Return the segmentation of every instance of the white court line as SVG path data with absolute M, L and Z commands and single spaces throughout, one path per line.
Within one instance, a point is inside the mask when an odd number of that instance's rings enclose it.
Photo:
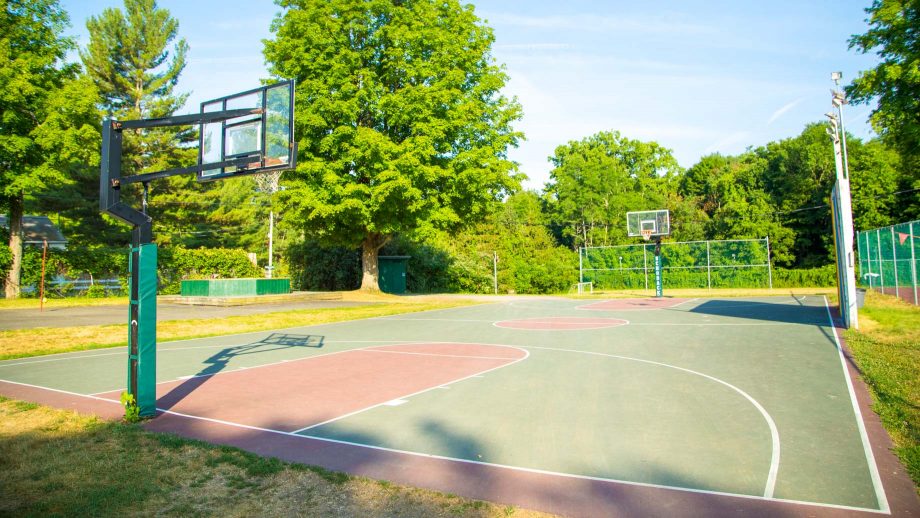
M 119 355 L 124 355 L 127 351 L 120 351 L 116 353 L 92 354 L 87 354 L 80 356 L 74 356 L 58 358 L 38 359 L 31 361 L 24 361 L 13 363 L 0 363 L 0 367 L 4 367 L 51 362 L 58 361 L 75 360 L 99 357 Z M 126 349 L 126 347 L 122 346 L 120 348 Z M 63 354 L 62 352 L 57 354 Z
M 306 440 L 312 440 L 412 456 L 503 469 L 520 472 L 562 477 L 570 479 L 596 481 L 621 484 L 631 486 L 671 490 L 697 494 L 720 496 L 753 500 L 785 503 L 823 508 L 858 511 L 880 514 L 888 514 L 875 509 L 788 499 L 770 498 L 754 495 L 749 495 L 641 482 L 574 474 L 471 460 L 416 452 L 309 435 L 303 435 L 296 433 L 264 428 L 216 419 L 186 414 L 158 408 L 160 412 L 190 419 L 197 420 L 239 428 L 269 433 Z
M 484 371 L 480 371 L 474 374 L 455 380 L 409 394 L 401 396 L 397 399 L 406 399 L 449 385 L 455 384 L 474 377 L 483 377 L 484 374 L 512 365 L 529 358 L 530 352 L 515 346 L 503 345 L 500 346 L 520 350 L 526 354 L 522 357 L 509 362 Z M 383 403 L 378 403 L 337 417 L 296 430 L 292 433 L 298 433 L 327 424 L 379 407 Z M 509 357 L 502 360 L 512 360 Z M 442 342 L 445 343 L 456 343 L 454 342 Z
M 596 352 L 536 346 L 521 346 L 530 349 L 537 349 L 594 355 L 644 363 L 670 368 L 700 376 L 723 385 L 736 392 L 749 401 L 761 414 L 770 429 L 772 445 L 771 461 L 764 491 L 763 498 L 772 498 L 774 492 L 780 459 L 780 443 L 778 430 L 772 418 L 763 406 L 751 396 L 741 389 L 721 379 L 693 370 L 660 362 L 618 355 Z
M 57 358 L 52 358 L 14 363 L 8 363 L 4 364 L 0 363 L 0 367 L 12 366 L 59 361 L 91 359 L 97 357 L 124 355 L 126 351 L 117 352 L 100 354 L 87 354 L 80 356 L 73 356 Z M 252 344 L 244 344 L 232 345 L 222 344 L 201 346 L 183 347 L 167 347 L 171 342 L 163 342 L 163 344 L 157 344 L 157 352 L 190 351 L 214 348 L 229 348 L 243 346 Z M 325 340 L 323 344 L 344 343 L 407 343 L 411 342 L 424 343 L 437 343 L 432 341 L 384 340 Z M 201 340 L 202 338 L 193 339 L 178 341 L 177 342 L 196 340 Z M 122 349 L 126 349 L 126 346 L 118 346 Z M 58 354 L 74 354 L 72 353 L 55 353 Z M 262 333 L 268 333 L 272 331 L 259 332 Z M 296 361 L 297 359 L 283 361 Z M 211 338 L 220 338 L 218 337 L 208 337 Z
M 874 455 L 872 451 L 860 408 L 857 401 L 853 384 L 842 348 L 830 310 L 828 301 L 825 295 L 824 300 L 830 327 L 839 356 L 842 368 L 847 382 L 847 386 L 862 442 L 873 485 L 876 493 L 877 501 L 881 510 L 886 513 L 890 513 L 888 501 L 880 476 Z
M 632 486 L 680 491 L 690 493 L 746 499 L 751 500 L 776 502 L 810 506 L 820 508 L 867 512 L 878 514 L 890 514 L 890 512 L 875 509 L 797 500 L 774 498 L 691 488 L 582 475 L 506 465 L 416 452 L 307 435 L 260 427 L 177 412 L 165 409 L 157 408 L 159 412 L 166 414 L 243 429 L 258 431 L 305 440 L 312 440 L 413 456 L 481 466 L 491 467 L 513 471 L 561 477 L 571 479 L 614 483 Z M 108 402 L 121 405 L 117 401 L 66 391 L 0 379 L 4 382 Z
M 797 322 L 771 323 L 767 322 L 741 323 L 670 323 L 648 322 L 631 322 L 630 325 L 647 326 L 779 326 L 802 325 L 820 325 L 824 322 L 804 322 Z
M 517 331 L 535 331 L 539 332 L 560 331 L 573 331 L 611 329 L 631 324 L 627 319 L 608 319 L 611 320 L 617 320 L 620 322 L 604 324 L 593 322 L 590 325 L 580 326 L 578 322 L 560 322 L 539 320 L 542 318 L 556 318 L 554 317 L 539 317 L 532 319 L 525 318 L 521 319 L 512 319 L 497 321 L 492 324 L 495 328 Z M 565 327 L 548 329 L 544 328 L 533 328 L 506 326 L 498 325 L 506 322 L 524 322 L 538 324 L 560 324 L 564 325 L 569 324 L 578 326 L 580 327 Z M 563 317 L 566 318 L 584 318 L 582 317 Z
M 1 379 L 0 382 L 2 382 L 44 390 L 75 396 L 83 397 L 101 401 L 114 403 L 121 405 L 120 401 L 113 400 L 105 398 L 98 397 L 92 394 L 83 394 L 64 390 L 30 384 Z
M 666 308 L 661 308 L 664 309 L 668 309 L 680 306 L 694 301 L 701 300 L 700 296 L 695 298 L 692 298 L 679 303 L 672 306 L 670 306 Z
M 166 348 L 168 344 L 204 340 L 270 333 L 295 329 L 306 329 L 323 326 L 328 326 L 372 320 L 383 319 L 404 314 L 409 315 L 476 307 L 503 304 L 503 302 L 477 302 L 473 304 L 457 306 L 449 308 L 443 308 L 417 311 L 377 317 L 371 317 L 333 322 L 290 327 L 267 330 L 243 332 L 184 339 L 170 340 L 162 342 L 157 342 L 157 350 L 183 350 L 178 348 Z M 42 360 L 25 361 L 14 363 L 4 363 L 0 360 L 0 367 L 19 365 L 30 363 L 40 363 L 54 361 L 60 361 L 68 359 L 81 359 L 94 356 L 106 356 L 115 355 L 119 353 L 90 354 L 94 351 L 103 351 L 111 349 L 126 349 L 127 345 L 116 345 L 111 347 L 105 347 L 84 351 L 71 351 L 41 355 Z M 75 355 L 68 358 L 46 358 L 59 355 Z M 225 344 L 218 346 L 203 346 L 198 348 L 213 347 L 232 347 Z M 376 342 L 387 342 L 381 340 Z M 193 347 L 188 349 L 197 349 Z
M 636 307 L 632 308 L 620 308 L 606 309 L 592 308 L 589 306 L 612 302 L 626 300 L 646 300 L 644 299 L 608 299 L 581 305 L 574 308 L 575 310 L 586 311 L 658 311 L 675 308 L 681 305 L 702 299 L 698 297 L 696 298 L 688 299 L 670 306 L 649 308 Z
M 456 322 L 494 322 L 494 320 L 488 319 L 460 319 L 438 318 L 405 318 L 383 317 L 378 317 L 374 320 L 401 321 L 433 321 Z
M 371 348 L 359 348 L 352 351 L 369 352 L 391 354 L 399 354 L 423 356 L 443 357 L 450 358 L 476 359 L 499 360 L 514 360 L 516 358 L 483 356 L 464 355 L 446 354 L 424 353 L 401 351 L 394 351 L 382 350 Z

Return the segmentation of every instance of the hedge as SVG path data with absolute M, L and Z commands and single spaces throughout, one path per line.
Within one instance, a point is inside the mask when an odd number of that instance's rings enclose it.
M 187 249 L 179 247 L 158 247 L 158 260 L 159 294 L 178 294 L 182 279 L 211 278 L 263 277 L 263 271 L 251 263 L 246 252 L 238 249 Z M 82 278 L 107 279 L 115 278 L 120 280 L 123 292 L 127 284 L 129 248 L 125 247 L 114 247 L 70 245 L 67 250 L 49 249 L 46 260 L 45 273 L 46 288 L 52 286 L 55 279 L 73 280 Z M 41 248 L 27 247 L 24 252 L 21 286 L 38 288 L 42 269 L 42 252 Z M 86 296 L 105 296 L 105 288 L 94 286 L 87 291 Z M 49 289 L 49 296 L 61 296 L 66 294 L 66 286 L 56 290 Z M 23 292 L 27 296 L 38 296 L 37 289 L 30 293 Z

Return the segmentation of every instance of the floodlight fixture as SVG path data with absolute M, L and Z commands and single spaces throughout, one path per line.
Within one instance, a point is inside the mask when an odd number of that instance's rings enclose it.
M 842 72 L 836 71 L 838 72 L 832 72 L 831 75 L 831 79 L 836 82 L 839 82 L 842 78 Z

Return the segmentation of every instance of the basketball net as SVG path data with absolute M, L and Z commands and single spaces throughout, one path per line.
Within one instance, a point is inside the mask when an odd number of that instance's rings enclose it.
M 254 175 L 258 191 L 269 194 L 273 194 L 279 190 L 279 181 L 283 171 L 273 171 Z
M 653 233 L 654 232 L 650 229 L 644 229 L 640 230 L 642 238 L 646 241 L 649 241 Z

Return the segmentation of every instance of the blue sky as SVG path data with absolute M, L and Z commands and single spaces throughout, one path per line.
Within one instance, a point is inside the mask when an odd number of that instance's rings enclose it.
M 865 10 L 871 0 L 803 1 L 673 1 L 645 2 L 610 0 L 474 0 L 477 14 L 495 30 L 493 56 L 506 66 L 510 79 L 505 93 L 519 97 L 525 116 L 517 125 L 528 137 L 510 156 L 530 178 L 524 186 L 541 189 L 551 168 L 547 160 L 557 146 L 604 130 L 617 130 L 629 138 L 656 142 L 672 150 L 680 165 L 688 168 L 708 153 L 736 154 L 752 146 L 798 135 L 807 123 L 821 120 L 830 107 L 830 72 L 842 70 L 845 83 L 877 63 L 877 57 L 848 50 L 849 36 L 866 31 Z M 191 94 L 186 111 L 196 111 L 200 101 L 251 88 L 268 75 L 261 55 L 261 39 L 272 37 L 268 26 L 279 8 L 267 0 L 183 1 L 159 0 L 180 23 L 180 33 L 190 44 L 189 60 L 178 89 Z M 72 31 L 81 45 L 87 42 L 85 19 L 121 2 L 106 0 L 65 0 L 61 3 L 71 16 Z M 850 133 L 863 139 L 873 135 L 867 121 L 870 106 L 846 107 L 844 123 Z

